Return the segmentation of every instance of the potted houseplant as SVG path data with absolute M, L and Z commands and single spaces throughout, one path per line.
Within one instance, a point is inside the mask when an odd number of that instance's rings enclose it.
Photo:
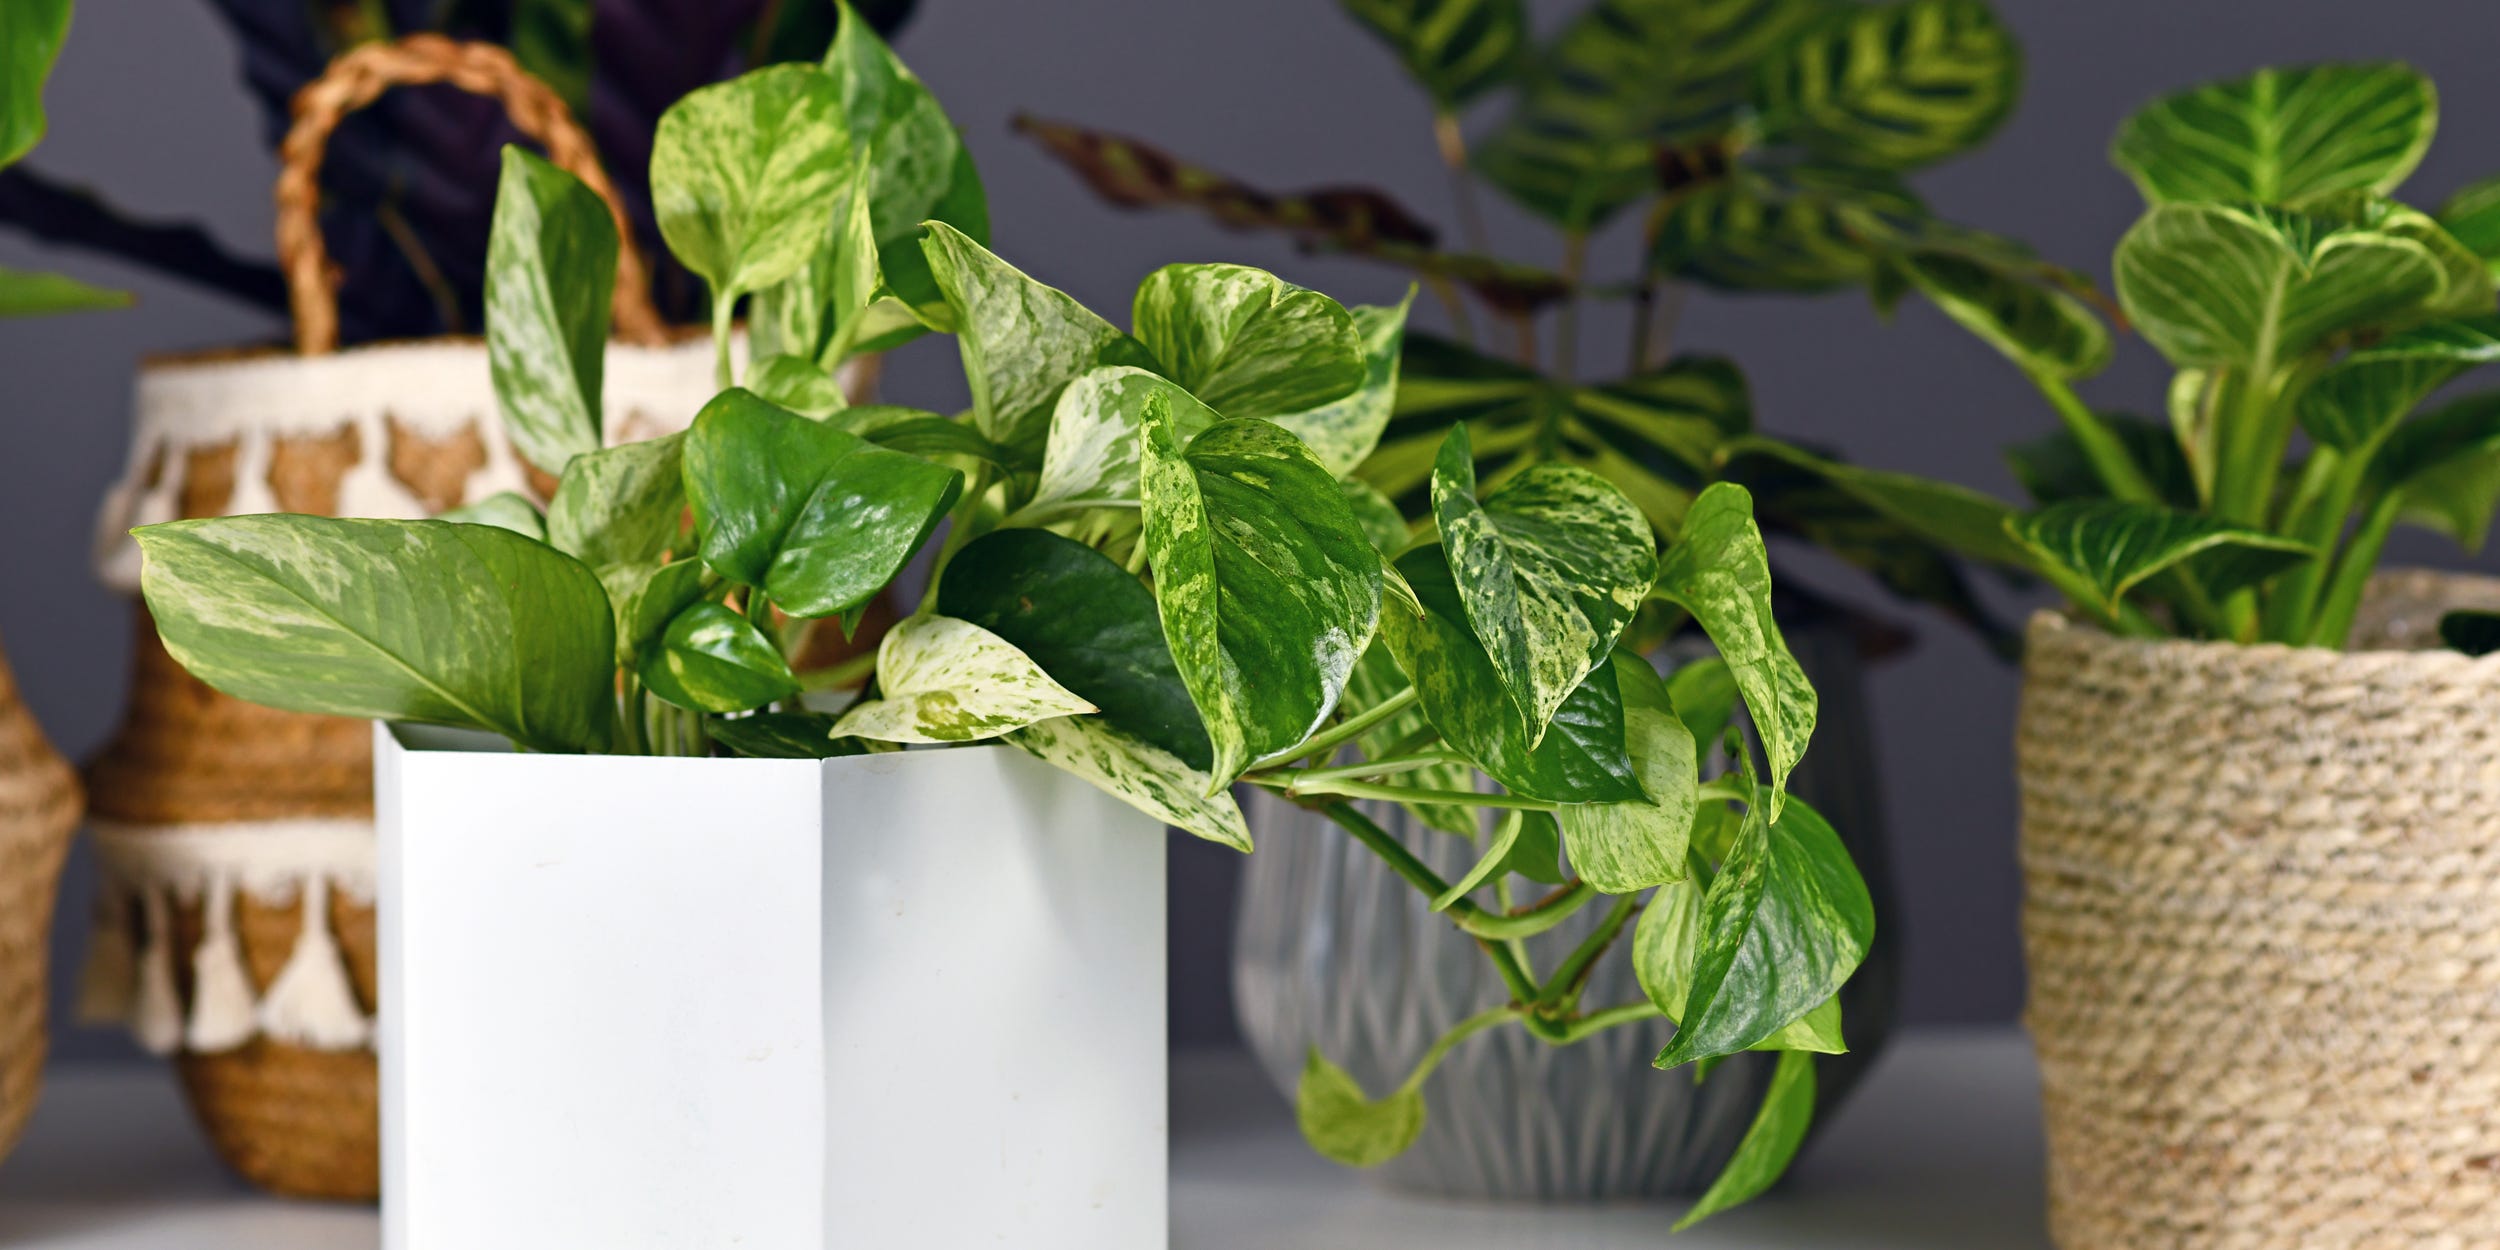
M 1742 487 L 1705 490 L 1663 553 L 1635 504 L 1586 469 L 1552 464 L 1479 491 L 1465 431 L 1451 433 L 1434 476 L 1435 522 L 1419 535 L 1325 456 L 1352 409 L 1384 410 L 1391 385 L 1354 312 L 1239 265 L 1170 265 L 1145 279 L 1125 333 L 938 221 L 918 241 L 935 304 L 896 298 L 893 258 L 869 228 L 879 149 L 835 72 L 774 67 L 688 97 L 663 121 L 653 174 L 665 237 L 723 311 L 743 299 L 780 344 L 855 343 L 894 309 L 958 338 L 975 404 L 963 417 L 844 403 L 813 349 L 759 356 L 679 435 L 607 449 L 580 426 L 617 244 L 581 183 L 519 151 L 507 154 L 491 280 L 531 294 L 492 306 L 507 422 L 580 439 L 544 512 L 515 495 L 457 521 L 206 518 L 143 528 L 144 589 L 172 655 L 229 694 L 297 709 L 500 734 L 520 755 L 454 750 L 414 728 L 380 730 L 387 1228 L 489 1244 L 579 1229 L 591 1211 L 613 1245 L 674 1245 L 690 1224 L 806 1241 L 834 1218 L 868 1239 L 1104 1248 L 1163 1243 L 1159 823 L 1248 850 L 1236 781 L 1316 805 L 1474 939 L 1511 989 L 1377 1098 L 1320 1053 L 1306 1057 L 1298 1115 L 1315 1148 L 1358 1166 L 1394 1158 L 1422 1129 L 1432 1067 L 1479 1033 L 1510 1029 L 1559 1046 L 1662 1016 L 1682 1020 L 1662 1067 L 1775 1050 L 1778 1074 L 1727 1170 L 1688 1220 L 1755 1195 L 1785 1167 L 1814 1111 L 1812 1054 L 1844 1047 L 1838 993 L 1872 940 L 1873 904 L 1837 836 L 1785 783 L 1812 734 L 1816 700 L 1771 619 L 1768 564 Z M 945 523 L 918 611 L 810 701 L 789 657 L 811 629 L 848 628 Z M 1431 870 L 1350 805 L 1370 797 L 1503 813 L 1476 865 L 1455 882 Z M 1648 601 L 1697 621 L 1725 656 L 1663 677 L 1624 643 Z M 1587 910 L 1603 920 L 1571 958 L 1540 968 L 1513 946 Z M 1615 944 L 1635 952 L 1642 998 L 1592 1001 L 1586 972 Z M 1562 881 L 1536 905 L 1503 906 L 1489 883 L 1513 870 Z M 966 1136 L 1006 1143 L 999 1168 L 968 1179 L 955 1164 Z M 1727 733 L 1741 701 L 1762 747 Z M 1733 762 L 1705 779 L 1700 743 Z
M 57 883 L 82 798 L 74 774 L 46 739 L 21 699 L 4 653 L 0 653 L 0 1159 L 15 1145 L 36 1098 L 47 1047 L 49 935 Z M 67 0 L 44 0 L 23 6 L 0 23 L 0 66 L 6 66 L 7 81 L 0 84 L 0 171 L 20 158 L 39 141 L 46 125 L 41 91 L 67 33 L 72 9 Z M 128 297 L 55 274 L 0 269 L 0 318 L 116 307 Z
M 2041 1058 L 2049 1135 L 2052 1234 L 2069 1249 L 2171 1243 L 2325 1246 L 2379 1237 L 2467 1243 L 2495 1236 L 2494 1130 L 2475 1085 L 2491 1001 L 2467 957 L 2495 939 L 2483 873 L 2458 869 L 2490 855 L 2494 783 L 2483 708 L 2500 674 L 2489 660 L 2437 649 L 2443 636 L 2483 652 L 2483 621 L 2445 609 L 2494 605 L 2488 582 L 2420 574 L 2373 579 L 2392 529 L 2411 522 L 2479 547 L 2500 494 L 2500 403 L 2474 394 L 2422 410 L 2436 391 L 2500 353 L 2491 182 L 2474 184 L 2431 214 L 2392 198 L 2430 146 L 2438 111 L 2432 83 L 2405 65 L 2379 63 L 2270 68 L 2157 100 L 2123 124 L 2111 154 L 2148 202 L 2113 257 L 2116 293 L 2133 328 L 2177 368 L 2160 423 L 2095 410 L 2042 366 L 2083 330 L 2064 310 L 1988 282 L 1949 255 L 1912 262 L 1968 293 L 1949 308 L 2041 382 L 2064 428 L 2013 453 L 2037 507 L 2019 511 L 1973 493 L 1747 441 L 1725 455 L 1777 457 L 1944 543 L 2049 581 L 2069 606 L 2031 624 L 2019 734 L 2032 1028 Z
M 1911 292 L 1958 300 L 1907 259 L 1940 250 L 2058 306 L 2099 298 L 2088 282 L 2010 242 L 1933 216 L 1908 184 L 1914 172 L 1976 146 L 2009 114 L 2020 89 L 2020 49 L 1981 0 L 1830 4 L 1643 5 L 1599 0 L 1541 43 L 1516 0 L 1433 4 L 1348 0 L 1347 13 L 1387 44 L 1434 105 L 1435 139 L 1452 174 L 1458 241 L 1380 191 L 1342 187 L 1279 194 L 1195 165 L 1133 138 L 1029 117 L 1018 124 L 1114 205 L 1202 210 L 1229 228 L 1284 232 L 1313 250 L 1357 255 L 1413 271 L 1443 306 L 1450 332 L 1441 336 L 1376 322 L 1402 385 L 1358 471 L 1416 518 L 1430 511 L 1429 483 L 1446 430 L 1463 424 L 1489 482 L 1546 462 L 1580 465 L 1617 484 L 1667 536 L 1703 485 L 1731 475 L 1750 488 L 1766 531 L 1858 563 L 1892 591 L 1946 611 L 2010 656 L 2015 634 L 1986 611 L 1951 551 L 1813 475 L 1764 457 L 1729 464 L 1719 452 L 1755 429 L 1744 374 L 1734 360 L 1672 350 L 1687 291 L 1808 294 L 1864 288 L 1883 311 Z M 1323 838 L 1292 836 L 1288 853 L 1251 862 L 1244 882 L 1236 986 L 1244 1028 L 1275 1078 L 1288 1081 L 1303 1047 L 1322 1039 L 1374 1077 L 1403 1068 L 1437 1030 L 1501 990 L 1422 910 L 1400 904 L 1398 882 Z M 1517 1045 L 1470 1051 L 1423 1146 L 1389 1170 L 1395 1184 L 1453 1194 L 1547 1200 L 1689 1193 L 1707 1183 L 1744 1123 L 1727 1106 L 1752 1102 L 1772 1073 L 1767 1061 L 1730 1063 L 1702 1087 L 1653 1085 L 1618 1099 L 1616 1074 L 1640 1062 L 1640 1045 L 1561 1052 Z M 1786 620 L 1815 684 L 1832 697 L 1825 742 L 1797 785 L 1832 814 L 1885 900 L 1879 795 L 1860 679 L 1869 640 L 1899 636 L 1842 607 L 1809 599 Z M 1890 1027 L 1896 953 L 1886 939 L 1853 989 L 1857 1049 L 1822 1065 L 1826 1106 L 1845 1095 Z M 1479 179 L 1561 233 L 1561 266 L 1549 270 L 1489 254 L 1476 200 Z M 1472 823 L 1380 805 L 1366 809 L 1425 859 L 1453 872 L 1471 858 Z M 1581 378 L 1581 307 L 1596 300 L 1630 303 L 1632 332 L 1621 375 Z M 1589 275 L 1589 236 L 1628 212 L 1645 219 L 1639 261 L 1629 278 L 1600 282 Z M 1312 823 L 1309 814 L 1268 802 L 1252 811 L 1263 832 Z M 1508 110 L 1471 140 L 1460 114 L 1506 93 Z M 2074 346 L 2080 367 L 2107 348 L 2087 315 Z M 1629 961 L 1609 961 L 1593 973 L 1600 985 L 1632 986 Z M 1587 934 L 1577 925 L 1550 936 L 1557 958 Z M 1611 1134 L 1577 1131 L 1603 1117 Z

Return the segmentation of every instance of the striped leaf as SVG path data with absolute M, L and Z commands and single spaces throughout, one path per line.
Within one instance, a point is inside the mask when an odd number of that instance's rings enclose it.
M 2450 234 L 2500 273 L 2500 176 L 2477 181 L 2460 190 L 2441 206 L 2436 215 L 2438 221 Z
M 1072 716 L 1037 723 L 1007 735 L 1008 741 L 1050 764 L 1072 774 L 1167 825 L 1245 853 L 1253 847 L 1242 813 L 1222 782 L 1165 751 L 1116 729 L 1098 716 Z
M 1899 273 L 1949 317 L 2033 374 L 2071 381 L 2099 372 L 2109 362 L 2112 346 L 2109 331 L 2097 315 L 2072 295 L 1966 252 L 1917 249 L 1899 260 Z
M 1066 689 L 1027 654 L 991 631 L 959 618 L 923 614 L 898 623 L 879 644 L 876 673 L 876 697 L 848 708 L 832 731 L 834 736 L 907 743 L 953 743 L 995 738 L 1045 720 L 1093 713 L 1095 706 Z
M 2447 282 L 2440 262 L 2424 244 L 2377 231 L 2334 225 L 2296 214 L 2202 204 L 2159 204 L 2147 212 L 2119 243 L 2114 265 L 2118 295 L 2136 329 L 2181 368 L 2236 367 L 2270 371 L 2339 332 L 2401 323 L 2441 296 Z
M 1523 59 L 1529 34 L 1523 0 L 1342 0 L 1349 14 L 1389 44 L 1410 74 L 1426 89 L 1441 112 L 1452 112 L 1488 90 L 1511 79 Z
M 1757 91 L 1764 140 L 1793 143 L 1830 159 L 1897 170 L 1916 168 L 1969 149 L 1985 139 L 2009 114 L 2021 89 L 2022 65 L 2019 48 L 1984 0 L 1903 0 L 1895 4 L 1858 8 L 1788 44 L 1764 64 Z
M 1213 743 L 1213 785 L 1229 784 L 1251 762 L 1297 744 L 1326 721 L 1378 624 L 1383 580 L 1381 562 L 1334 479 L 1299 439 L 1272 423 L 1254 420 L 1223 421 L 1181 445 L 1167 399 L 1148 399 L 1141 466 L 1144 537 L 1166 640 Z
M 1482 146 L 1474 163 L 1484 175 L 1520 205 L 1568 230 L 1591 230 L 1656 185 L 1652 164 L 1657 149 L 1726 131 L 1752 96 L 1760 62 L 1829 11 L 1828 0 L 1598 0 L 1533 59 L 1516 109 Z
M 2204 515 L 2127 501 L 2100 499 L 2063 502 L 2010 522 L 2007 531 L 2040 562 L 2072 575 L 2081 589 L 2089 589 L 2096 607 L 2114 615 L 2127 593 L 2158 573 L 2211 552 L 2223 556 L 2240 585 L 2252 585 L 2315 556 L 2312 550 L 2301 543 L 2266 532 L 2244 528 Z M 2207 589 L 2219 595 L 2231 588 L 2209 585 Z
M 1210 407 L 1230 417 L 1271 417 L 1329 404 L 1356 391 L 1366 380 L 1365 344 L 1349 312 L 1331 298 L 1252 267 L 1227 264 L 1173 264 L 1152 272 L 1135 291 L 1132 330 L 1170 377 Z
M 2385 197 L 2358 192 L 2319 199 L 2304 210 L 2305 214 L 2344 225 L 2370 230 L 2416 243 L 2428 250 L 2441 267 L 2444 283 L 2441 293 L 2423 306 L 2424 315 L 2468 317 L 2492 313 L 2500 297 L 2489 262 L 2428 214 Z
M 1560 464 L 1535 465 L 1478 501 L 1475 470 L 1464 425 L 1451 427 L 1433 476 L 1433 510 L 1468 622 L 1499 672 L 1503 690 L 1521 717 L 1531 747 L 1541 740 L 1555 711 L 1592 669 L 1603 663 L 1657 576 L 1657 560 L 1647 521 L 1633 504 L 1603 479 L 1586 469 Z
M 2112 146 L 2112 160 L 2135 181 L 2148 203 L 2241 202 L 2297 208 L 2326 196 L 2355 191 L 2389 193 L 2415 169 L 2430 145 L 2437 120 L 2436 93 L 2429 80 L 2405 65 L 2390 63 L 2360 63 L 2262 69 L 2245 78 L 2203 86 L 2159 100 L 2127 119 Z
M 2435 322 L 2415 327 L 2349 353 L 2301 394 L 2297 412 L 2304 429 L 2322 445 L 2350 451 L 2371 446 L 2434 391 L 2471 367 L 2500 360 L 2500 315 Z
M 1677 191 L 1661 201 L 1651 223 L 1651 266 L 1660 273 L 1722 289 L 1744 291 L 1821 292 L 1866 284 L 1878 274 L 1888 253 L 1921 237 L 1929 217 L 1917 196 L 1890 174 L 1809 167 L 1770 169 L 1738 168 L 1728 177 Z

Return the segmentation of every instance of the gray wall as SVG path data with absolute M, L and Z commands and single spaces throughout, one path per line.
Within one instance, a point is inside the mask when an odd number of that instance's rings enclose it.
M 1354 261 L 1305 259 L 1275 240 L 1223 234 L 1194 218 L 1111 213 L 1005 126 L 1014 110 L 1128 130 L 1239 176 L 1274 186 L 1370 182 L 1447 222 L 1445 186 L 1427 136 L 1427 111 L 1387 58 L 1323 0 L 929 0 L 899 46 L 967 130 L 990 190 L 999 252 L 1118 320 L 1137 277 L 1166 261 L 1226 259 L 1264 265 L 1354 302 L 1393 299 L 1404 278 Z M 2405 57 L 2440 80 L 2449 126 L 2412 189 L 2425 202 L 2500 164 L 2500 83 L 2486 69 L 2500 14 L 2477 0 L 2098 0 L 1998 0 L 2032 58 L 2028 99 L 1987 151 L 1932 173 L 1921 184 L 1942 213 L 2029 239 L 2048 255 L 2096 273 L 2138 205 L 2101 154 L 2117 118 L 2155 92 L 2268 62 L 2351 57 Z M 147 354 L 271 336 L 278 325 L 187 289 L 84 257 L 44 257 L 18 239 L 0 238 L 0 265 L 47 264 L 139 291 L 136 311 L 0 325 L 0 629 L 33 706 L 66 752 L 84 758 L 110 730 L 123 689 L 128 622 L 86 572 L 93 501 L 124 455 L 130 371 Z M 2021 1001 L 2010 733 L 2015 678 L 1942 620 L 1910 612 L 1921 646 L 1877 677 L 1874 694 L 1909 952 L 1906 1012 L 1923 1021 L 2007 1020 Z M 1685 317 L 1684 347 L 1734 354 L 1751 372 L 1760 420 L 1772 430 L 1835 444 L 1855 459 L 2011 495 L 1998 447 L 2049 428 L 2053 419 L 2005 365 L 1917 305 L 1885 327 L 1854 297 L 1815 301 L 1697 299 Z M 223 33 L 198 3 L 85 3 L 51 90 L 54 125 L 37 163 L 105 190 L 125 206 L 202 220 L 235 249 L 267 253 L 271 171 Z M 1221 1040 L 1230 1030 L 1223 958 L 1234 866 L 1224 853 L 1190 845 L 1174 857 L 1176 1033 L 1185 1041 Z M 949 410 L 964 398 L 950 350 L 934 342 L 904 353 L 888 376 L 896 400 Z M 2155 410 L 2163 370 L 2139 342 L 2087 394 L 2104 405 Z M 1502 251 L 1551 264 L 1555 245 L 1529 221 L 1497 205 L 1492 219 Z M 1621 359 L 1622 318 L 1600 311 L 1588 327 L 1585 368 L 1604 371 Z M 1855 574 L 1802 558 L 1790 573 L 1874 601 Z M 67 887 L 61 962 L 66 979 L 86 880 L 83 856 Z M 1595 251 L 1599 273 L 1628 267 L 1632 242 L 1620 229 Z M 65 1039 L 76 1054 L 123 1053 L 115 1038 L 86 1032 Z M 2410 541 L 2397 554 L 2420 562 L 2458 562 L 2434 542 Z M 1535 0 L 1549 25 L 1577 0 Z

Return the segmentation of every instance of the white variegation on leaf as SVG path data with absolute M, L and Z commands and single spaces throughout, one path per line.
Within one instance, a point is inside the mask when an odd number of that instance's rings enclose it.
M 1098 716 L 1072 716 L 1040 722 L 1008 734 L 1006 740 L 1160 821 L 1190 834 L 1247 853 L 1252 849 L 1251 837 L 1240 809 L 1228 791 L 1170 753 L 1110 726 Z
M 2428 78 L 2400 63 L 2368 63 L 2262 69 L 2245 78 L 2203 86 L 2158 100 L 2126 121 L 2112 147 L 2112 157 L 2152 203 L 2191 201 L 2239 202 L 2297 207 L 2322 197 L 2353 191 L 2390 192 L 2412 172 L 2429 148 L 2437 122 L 2437 96 Z
M 1268 417 L 1308 410 L 1352 394 L 1366 379 L 1365 345 L 1348 310 L 1326 296 L 1251 267 L 1225 264 L 1176 264 L 1154 271 L 1137 289 L 1132 313 L 1133 331 L 1168 375 L 1227 418 Z
M 1150 398 L 1159 396 L 1167 403 L 1177 436 L 1184 444 L 1220 420 L 1220 416 L 1169 379 L 1134 366 L 1113 366 L 1091 371 L 1070 384 L 1061 394 L 1052 414 L 1040 478 L 1033 498 L 1021 512 L 1032 518 L 1048 517 L 1086 506 L 1135 504 L 1139 497 L 1138 467 L 1145 406 Z
M 2423 243 L 2391 234 L 2273 210 L 2186 203 L 2159 205 L 2147 212 L 2120 242 L 2114 262 L 2116 289 L 2132 324 L 2177 367 L 2253 369 L 2263 376 L 2334 333 L 2416 320 L 2444 293 L 2447 281 L 2442 264 Z
M 515 146 L 504 147 L 485 270 L 486 329 L 490 372 L 505 430 L 519 454 L 545 472 L 560 475 L 572 457 L 600 447 L 604 362 L 620 243 L 605 203 L 574 175 Z
M 831 225 L 833 205 L 850 153 L 838 82 L 814 66 L 782 63 L 688 93 L 662 115 L 654 136 L 651 177 L 657 222 L 673 254 L 711 283 L 717 300 L 764 289 L 788 278 L 812 258 Z
M 1349 310 L 1364 348 L 1365 378 L 1360 386 L 1346 397 L 1313 409 L 1276 416 L 1273 420 L 1301 437 L 1330 471 L 1342 477 L 1353 472 L 1375 449 L 1397 404 L 1401 358 L 1407 317 L 1415 296 L 1412 286 L 1403 300 L 1393 307 L 1357 306 Z
M 833 729 L 834 736 L 910 743 L 965 742 L 997 737 L 1045 720 L 1094 712 L 1095 706 L 1068 691 L 1022 651 L 995 634 L 969 622 L 949 617 L 922 614 L 899 623 L 879 644 L 877 674 L 878 697 L 848 709 Z
M 976 421 L 982 433 L 1003 448 L 1039 461 L 1059 394 L 1075 379 L 1103 365 L 1149 363 L 1143 348 L 1065 293 L 1035 281 L 951 226 L 932 222 L 922 243 L 938 289 L 943 293 L 962 357 Z
M 1563 805 L 1555 812 L 1573 870 L 1598 890 L 1619 896 L 1686 878 L 1687 852 L 1697 804 L 1697 749 L 1694 737 L 1678 715 L 1667 685 L 1646 660 L 1618 648 L 1612 660 L 1624 706 L 1626 748 L 1647 801 Z
M 1784 807 L 1784 779 L 1802 757 L 1817 719 L 1817 695 L 1785 642 L 1773 614 L 1767 553 L 1753 515 L 1751 496 L 1742 486 L 1717 482 L 1697 497 L 1687 514 L 1683 530 L 1664 558 L 1656 592 L 1688 610 L 1713 642 L 1743 698 L 1769 763 L 1771 815 L 1776 818 Z

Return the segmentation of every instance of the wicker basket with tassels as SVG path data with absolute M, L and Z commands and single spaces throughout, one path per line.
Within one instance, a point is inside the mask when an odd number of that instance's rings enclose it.
M 78 817 L 79 788 L 72 770 L 48 743 L 21 700 L 5 655 L 0 653 L 0 1159 L 5 1157 L 18 1139 L 36 1098 L 45 1057 L 49 935 L 58 876 Z
M 121 729 L 89 771 L 105 885 L 84 999 L 88 1014 L 128 1022 L 146 1045 L 175 1056 L 193 1105 L 222 1157 L 255 1184 L 286 1194 L 367 1199 L 378 1191 L 377 1091 L 369 1015 L 375 1001 L 370 731 L 363 723 L 277 712 L 230 700 L 197 682 L 166 657 L 142 611 L 131 702 Z M 337 350 L 336 310 L 315 209 L 323 147 L 343 118 L 395 86 L 441 83 L 500 100 L 518 128 L 618 209 L 589 139 L 555 95 L 499 48 L 422 35 L 353 49 L 299 95 L 277 185 L 278 245 L 294 308 L 296 351 L 250 350 L 151 363 L 139 377 L 130 468 L 104 506 L 97 559 L 107 583 L 133 589 L 139 565 L 129 526 L 177 518 L 277 511 L 392 517 L 426 516 L 504 489 L 547 492 L 550 480 L 517 457 L 499 425 L 484 344 L 464 337 Z M 714 391 L 709 342 L 672 335 L 650 305 L 643 265 L 620 218 L 620 254 L 605 384 L 605 424 L 614 442 L 683 428 Z
M 2353 651 L 2121 639 L 2050 616 L 2032 624 L 2019 732 L 2031 1028 L 2040 1058 L 2049 1142 L 2051 1231 L 2062 1250 L 2401 1250 L 2500 1246 L 2500 661 L 2432 649 L 2443 608 L 2500 604 L 2500 583 L 2414 574 L 2380 580 Z

